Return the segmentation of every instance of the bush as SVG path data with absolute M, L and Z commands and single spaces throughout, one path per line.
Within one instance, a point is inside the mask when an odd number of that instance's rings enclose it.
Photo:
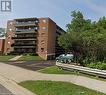
M 98 69 L 102 70 L 106 70 L 106 63 L 100 62 L 93 63 L 92 61 L 92 63 L 85 65 L 88 67 Z

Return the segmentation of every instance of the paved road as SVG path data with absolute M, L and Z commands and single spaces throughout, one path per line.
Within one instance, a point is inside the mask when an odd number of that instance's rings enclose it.
M 106 82 L 94 79 L 93 79 L 86 77 L 74 75 L 64 75 L 48 74 L 44 74 L 28 70 L 18 67 L 15 66 L 2 63 L 0 63 L 0 77 L 3 76 L 1 77 L 5 78 L 6 82 L 5 80 L 6 84 L 5 87 L 8 86 L 8 88 L 11 86 L 11 90 L 10 90 L 11 92 L 15 90 L 12 90 L 16 87 L 18 89 L 21 87 L 17 87 L 15 83 L 19 83 L 20 82 L 30 80 L 45 80 L 60 81 L 64 81 L 73 83 L 79 85 L 95 90 L 105 93 L 106 93 Z M 34 94 L 30 94 L 28 95 L 33 95 Z M 14 83 L 15 86 L 13 86 Z M 22 91 L 21 88 L 20 91 Z M 25 95 L 24 93 L 23 95 Z M 25 94 L 27 95 L 29 94 Z M 10 82 L 7 82 L 8 81 Z M 12 84 L 12 87 L 11 85 Z
M 10 91 L 0 84 L 0 95 L 15 95 L 10 92 Z

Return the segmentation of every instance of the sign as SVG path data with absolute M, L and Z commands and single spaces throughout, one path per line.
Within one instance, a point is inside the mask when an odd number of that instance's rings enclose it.
M 1 12 L 11 12 L 11 0 L 2 0 L 1 3 Z

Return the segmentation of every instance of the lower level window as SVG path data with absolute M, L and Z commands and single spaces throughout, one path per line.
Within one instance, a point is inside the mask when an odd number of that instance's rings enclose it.
M 41 52 L 44 52 L 44 48 L 41 48 Z

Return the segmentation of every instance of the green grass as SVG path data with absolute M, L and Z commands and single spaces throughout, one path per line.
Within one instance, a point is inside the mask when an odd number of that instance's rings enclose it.
M 8 60 L 16 56 L 12 55 L 2 55 L 4 56 L 0 56 L 0 61 L 10 61 Z
M 25 55 L 22 56 L 22 57 L 17 60 L 28 61 L 39 61 L 43 60 L 41 57 L 37 56 Z
M 38 71 L 42 73 L 53 74 L 73 74 L 73 72 L 68 71 L 60 69 L 56 66 L 50 66 L 52 67 L 48 67 L 40 70 Z
M 105 95 L 105 94 L 92 90 L 86 88 L 81 86 L 76 85 L 71 83 L 65 82 L 61 82 L 57 81 L 59 82 L 53 81 L 25 81 L 27 82 L 23 82 L 19 83 L 20 85 L 26 88 L 34 93 L 38 95 Z
M 39 70 L 39 72 L 49 74 L 71 74 L 83 76 L 95 79 L 103 81 L 106 81 L 106 79 L 104 78 L 94 77 L 96 76 L 89 75 L 82 73 L 81 73 L 70 71 L 60 69 L 56 66 L 53 66 L 49 67 Z

